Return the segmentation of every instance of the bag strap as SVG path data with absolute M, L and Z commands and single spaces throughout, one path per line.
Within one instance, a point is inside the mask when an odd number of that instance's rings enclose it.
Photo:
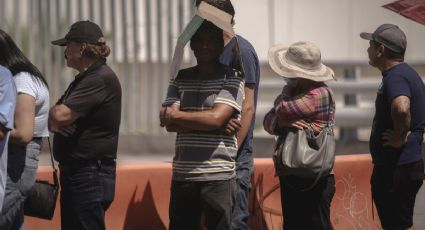
M 52 166 L 53 170 L 53 174 L 54 184 L 57 186 L 59 183 L 57 173 L 57 168 L 55 167 L 52 151 L 50 139 L 51 138 L 47 137 L 48 140 L 49 150 L 51 161 Z
M 328 118 L 329 118 L 327 122 L 327 127 L 330 127 L 334 125 L 334 121 L 333 123 L 331 119 L 330 120 L 331 116 L 332 100 L 333 98 L 331 93 L 327 87 L 326 91 L 327 90 L 329 97 L 328 112 Z

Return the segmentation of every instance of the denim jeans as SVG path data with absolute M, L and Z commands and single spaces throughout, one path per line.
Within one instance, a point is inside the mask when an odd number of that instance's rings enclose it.
M 233 211 L 232 216 L 232 230 L 244 230 L 249 229 L 247 222 L 249 217 L 249 194 L 251 190 L 251 179 L 253 171 L 253 162 L 252 153 L 244 149 L 242 149 L 238 154 L 237 160 L 236 177 L 236 197 Z
M 0 229 L 7 229 L 14 230 L 23 229 L 24 215 L 23 207 L 24 207 L 25 200 L 28 194 L 35 182 L 38 164 L 38 157 L 40 153 L 42 143 L 41 139 L 35 139 L 25 146 L 23 145 L 17 145 L 9 144 L 8 163 L 8 174 L 6 186 L 6 193 L 4 203 L 0 217 Z
M 68 165 L 60 164 L 60 174 L 61 196 L 60 200 L 61 208 L 61 226 L 62 230 L 72 229 L 73 230 L 105 230 L 105 212 L 109 207 L 113 200 L 115 192 L 116 167 L 115 163 L 106 165 L 97 160 L 92 163 L 76 164 Z
M 169 213 L 170 219 L 169 230 L 201 230 L 200 225 L 201 213 L 204 213 L 206 225 L 208 230 L 231 230 L 231 218 L 232 208 L 234 201 L 235 182 L 234 178 L 229 180 L 217 181 L 201 181 L 197 182 L 177 181 L 172 181 Z

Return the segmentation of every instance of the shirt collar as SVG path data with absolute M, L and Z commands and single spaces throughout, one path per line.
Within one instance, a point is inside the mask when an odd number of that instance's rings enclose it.
M 75 79 L 79 79 L 85 76 L 99 68 L 101 66 L 106 64 L 106 58 L 101 58 L 99 59 L 85 70 L 86 71 L 82 72 L 75 76 Z

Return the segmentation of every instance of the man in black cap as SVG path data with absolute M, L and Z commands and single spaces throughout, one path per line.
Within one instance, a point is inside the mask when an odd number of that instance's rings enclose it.
M 369 64 L 382 72 L 382 82 L 378 90 L 376 101 L 376 112 L 374 117 L 370 139 L 370 149 L 374 166 L 371 179 L 372 197 L 375 203 L 383 229 L 408 229 L 412 227 L 413 212 L 416 195 L 423 182 L 424 172 L 424 166 L 421 151 L 425 121 L 425 88 L 421 78 L 414 69 L 403 61 L 407 43 L 405 34 L 398 26 L 390 24 L 383 24 L 372 33 L 360 33 L 361 38 L 368 40 L 370 45 L 367 50 L 369 58 Z
M 55 105 L 50 109 L 49 118 L 49 130 L 54 133 L 53 155 L 59 163 L 61 190 L 61 226 L 62 230 L 71 229 L 79 229 L 92 230 L 105 229 L 104 217 L 106 211 L 113 200 L 115 191 L 115 178 L 117 149 L 121 110 L 121 87 L 117 75 L 106 65 L 106 58 L 111 51 L 104 41 L 102 30 L 95 23 L 88 21 L 80 21 L 73 24 L 64 38 L 52 42 L 53 45 L 66 46 L 64 54 L 68 67 L 76 69 L 79 73 Z

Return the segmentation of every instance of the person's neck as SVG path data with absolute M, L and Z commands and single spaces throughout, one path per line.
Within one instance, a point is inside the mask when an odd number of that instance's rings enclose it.
M 81 64 L 77 70 L 81 73 L 85 71 L 96 62 L 98 61 L 98 59 L 88 58 L 83 58 L 81 62 Z
M 402 61 L 394 60 L 385 60 L 387 61 L 383 61 L 380 65 L 379 64 L 377 68 L 382 72 L 383 72 L 397 65 L 402 63 Z
M 198 64 L 198 68 L 199 74 L 201 79 L 207 79 L 209 78 L 218 71 L 221 67 L 221 63 L 218 61 L 215 62 L 201 63 Z

